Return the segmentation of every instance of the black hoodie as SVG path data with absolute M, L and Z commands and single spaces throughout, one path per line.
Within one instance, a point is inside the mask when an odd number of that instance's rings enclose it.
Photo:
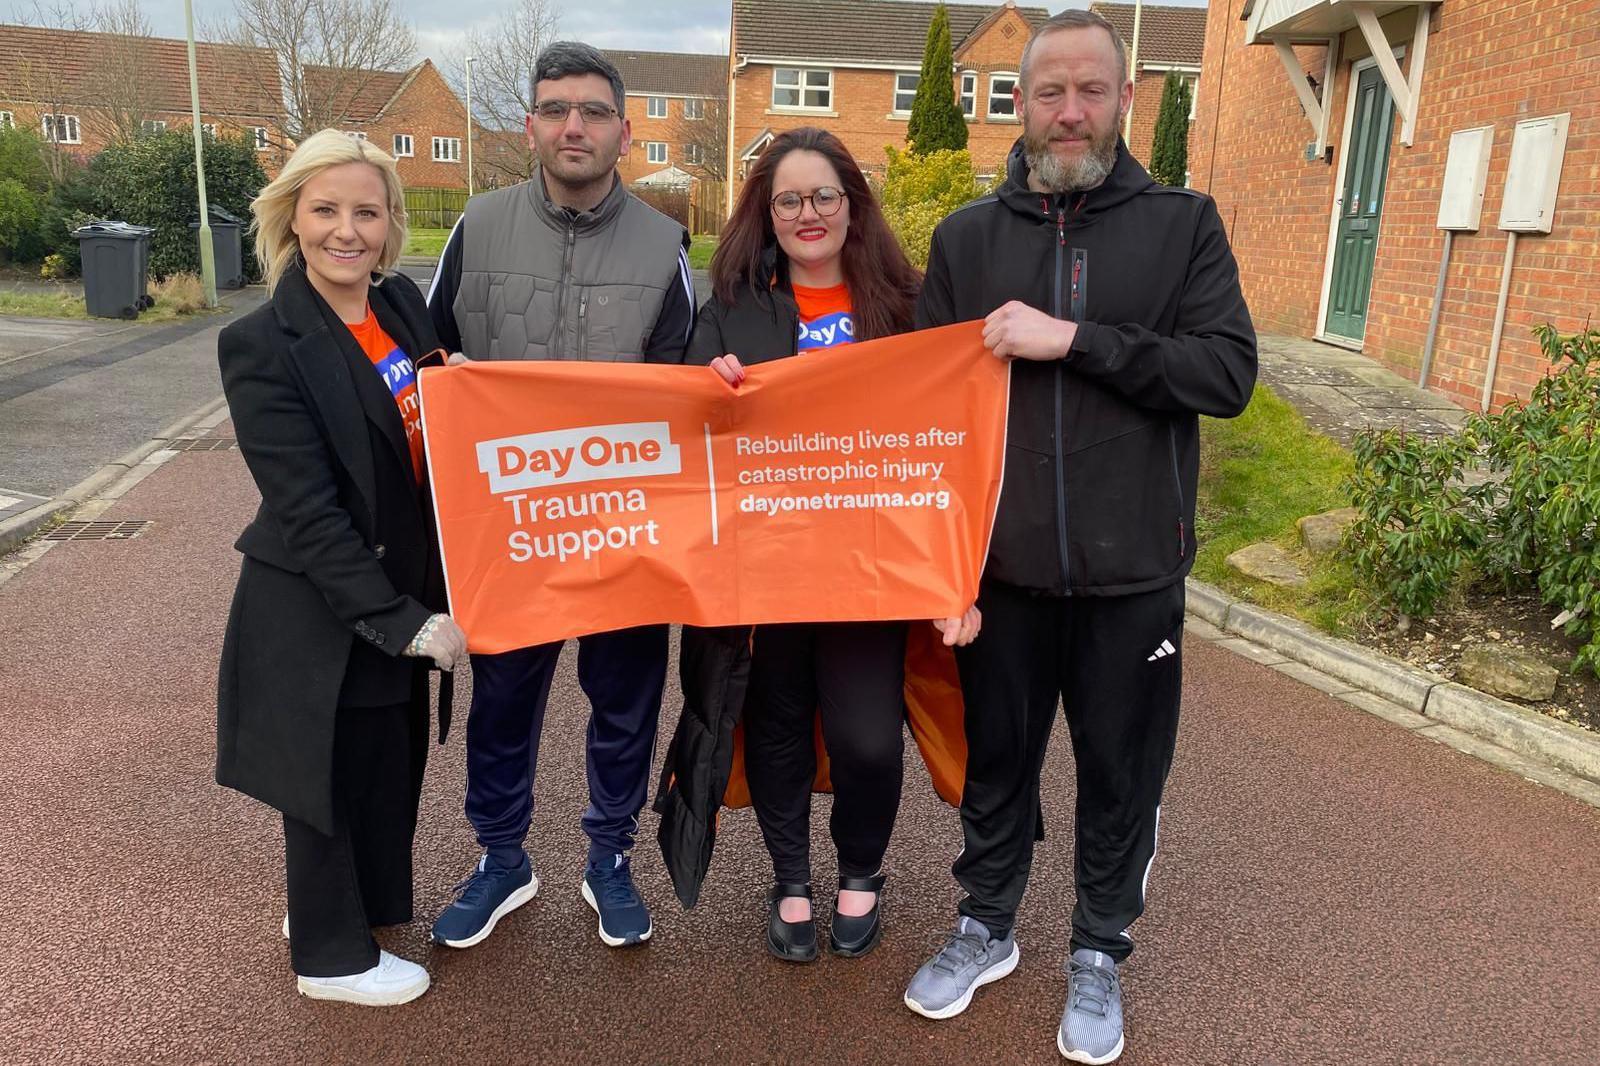
M 1193 565 L 1199 414 L 1235 417 L 1249 401 L 1257 370 L 1255 334 L 1222 223 L 1212 200 L 1201 193 L 1157 184 L 1119 142 L 1114 170 L 1100 186 L 1085 193 L 1045 194 L 1030 191 L 1020 141 L 1009 156 L 1007 177 L 997 193 L 952 212 L 936 229 L 915 322 L 920 329 L 982 318 L 1012 299 L 1080 324 L 1070 349 L 1059 361 L 1014 361 L 1005 473 L 985 576 L 1055 595 L 1121 595 L 1153 590 L 1181 580 Z

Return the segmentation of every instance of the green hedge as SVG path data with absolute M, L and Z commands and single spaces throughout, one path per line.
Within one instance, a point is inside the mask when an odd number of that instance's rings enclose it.
M 98 213 L 107 218 L 152 227 L 150 270 L 158 278 L 182 271 L 200 272 L 199 244 L 189 224 L 198 220 L 193 136 L 187 127 L 109 147 L 95 158 L 88 171 Z M 204 149 L 208 201 L 248 223 L 250 202 L 267 180 L 253 146 L 242 137 L 205 138 Z M 248 232 L 243 236 L 245 269 L 250 278 L 257 277 L 252 241 Z

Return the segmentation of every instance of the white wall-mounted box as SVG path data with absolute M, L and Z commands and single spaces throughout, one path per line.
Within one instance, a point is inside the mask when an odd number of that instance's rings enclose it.
M 1493 139 L 1494 126 L 1457 130 L 1451 137 L 1441 192 L 1436 228 L 1447 230 L 1475 232 L 1479 229 Z
M 1498 226 L 1504 230 L 1547 233 L 1551 231 L 1567 136 L 1570 114 L 1562 114 L 1521 121 L 1516 124 Z

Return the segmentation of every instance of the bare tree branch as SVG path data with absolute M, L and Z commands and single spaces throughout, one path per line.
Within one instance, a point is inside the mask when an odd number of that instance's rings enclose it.
M 670 134 L 673 142 L 684 146 L 682 169 L 703 179 L 719 182 L 727 179 L 727 115 L 725 104 L 726 89 L 719 84 L 713 84 L 702 89 L 708 98 L 702 102 L 703 118 L 678 117 L 671 123 Z M 687 162 L 697 151 L 699 163 Z
M 413 28 L 400 14 L 393 0 L 237 0 L 234 22 L 223 30 L 225 39 L 242 46 L 266 50 L 272 62 L 260 65 L 261 90 L 280 105 L 276 124 L 290 140 L 298 141 L 323 128 L 357 126 L 366 117 L 362 98 L 373 86 L 376 74 L 409 67 L 416 49 Z
M 111 0 L 107 4 L 93 8 L 89 24 L 97 36 L 92 47 L 83 89 L 88 120 L 100 137 L 110 143 L 130 141 L 142 132 L 144 124 L 159 105 L 155 83 L 150 72 L 154 64 L 153 31 L 137 0 Z
M 559 16 L 550 0 L 518 0 L 491 27 L 470 30 L 464 52 L 448 55 L 449 80 L 458 94 L 465 100 L 465 57 L 473 56 L 472 117 L 491 135 L 482 139 L 474 156 L 477 184 L 480 188 L 531 179 L 536 162 L 521 131 L 533 105 L 531 79 L 538 53 L 556 37 Z

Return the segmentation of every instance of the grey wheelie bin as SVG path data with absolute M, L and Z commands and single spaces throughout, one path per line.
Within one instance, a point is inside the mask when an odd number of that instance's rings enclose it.
M 147 289 L 150 228 L 114 221 L 101 221 L 80 227 L 72 234 L 79 240 L 87 313 L 99 317 L 134 319 L 147 304 Z

